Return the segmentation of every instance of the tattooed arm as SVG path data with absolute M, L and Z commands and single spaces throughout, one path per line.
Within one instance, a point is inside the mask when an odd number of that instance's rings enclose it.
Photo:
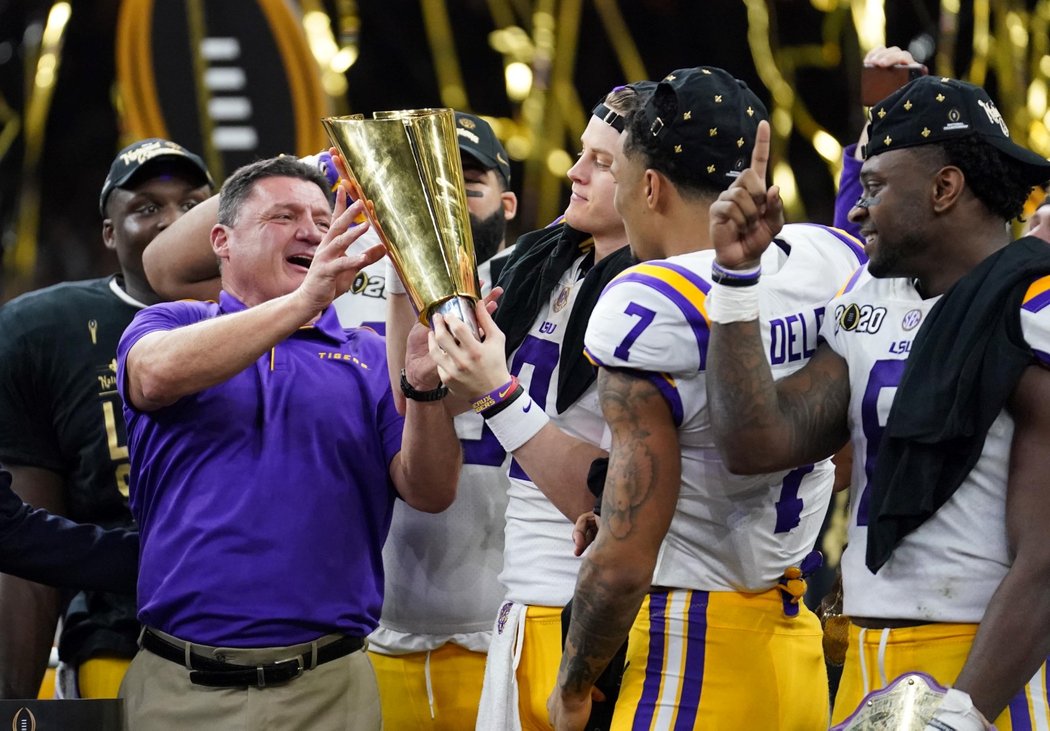
M 669 407 L 654 385 L 643 379 L 603 368 L 599 371 L 598 386 L 603 413 L 611 428 L 612 440 L 598 536 L 582 564 L 573 601 L 573 610 L 557 684 L 547 704 L 555 729 L 582 729 L 590 713 L 592 685 L 626 638 L 651 582 L 658 552 L 674 514 L 679 493 L 681 464 L 677 432 Z
M 712 429 L 716 445 L 728 469 L 734 473 L 749 474 L 772 472 L 820 460 L 834 453 L 848 442 L 847 414 L 850 390 L 846 361 L 823 342 L 803 369 L 775 382 L 760 337 L 758 320 L 719 325 L 712 323 L 706 381 Z
M 728 469 L 734 472 L 755 474 L 780 470 L 815 461 L 830 456 L 848 441 L 847 412 L 849 397 L 848 369 L 844 360 L 823 343 L 803 369 L 774 383 L 756 319 L 726 324 L 711 323 L 706 384 L 716 445 Z M 711 240 L 719 267 L 730 270 L 745 270 L 759 267 L 762 255 L 783 226 L 783 207 L 777 186 L 766 187 L 766 174 L 769 155 L 769 126 L 765 121 L 759 123 L 751 164 L 711 206 L 709 215 Z

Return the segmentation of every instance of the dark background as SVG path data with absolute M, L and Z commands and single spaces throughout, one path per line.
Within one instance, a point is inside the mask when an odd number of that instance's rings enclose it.
M 41 202 L 37 223 L 35 267 L 20 267 L 9 255 L 5 258 L 0 302 L 23 291 L 58 281 L 100 276 L 116 269 L 115 259 L 102 247 L 96 197 L 114 152 L 129 141 L 122 135 L 115 81 L 114 43 L 120 0 L 74 3 L 62 51 L 62 61 L 47 114 L 42 158 L 37 166 L 25 166 L 25 139 L 32 126 L 27 117 L 27 49 L 33 49 L 33 27 L 44 20 L 52 3 L 0 0 L 0 231 L 5 249 L 14 246 L 16 222 L 27 209 L 22 193 L 27 174 L 40 176 Z M 618 7 L 648 76 L 658 78 L 677 68 L 706 64 L 722 66 L 747 82 L 772 109 L 771 94 L 758 73 L 756 59 L 774 64 L 798 97 L 792 117 L 806 116 L 845 145 L 855 139 L 863 123 L 857 88 L 861 55 L 854 18 L 849 7 L 824 9 L 816 0 L 780 0 L 758 3 L 736 0 L 603 0 L 579 2 L 580 18 L 572 82 L 586 110 L 612 87 L 626 80 L 598 11 L 602 5 Z M 348 92 L 334 103 L 339 111 L 366 112 L 373 110 L 443 106 L 419 0 L 364 0 L 353 4 L 359 18 L 359 58 L 346 74 Z M 491 48 L 488 34 L 495 29 L 491 0 L 445 1 L 470 111 L 510 120 L 521 119 L 521 107 L 509 101 L 503 85 L 503 56 Z M 830 224 L 836 183 L 833 171 L 798 125 L 788 139 L 774 139 L 774 155 L 791 163 L 799 198 L 790 216 Z M 930 0 L 885 3 L 887 43 L 904 46 L 926 37 L 930 65 L 944 36 L 938 3 Z M 515 188 L 524 202 L 513 234 L 547 224 L 553 207 L 538 196 L 542 166 L 514 160 Z M 966 70 L 970 61 L 972 13 L 965 1 L 952 36 L 953 53 L 939 62 Z M 748 41 L 749 15 L 758 9 L 769 15 L 768 52 Z M 528 32 L 534 2 L 511 0 L 502 4 Z M 335 27 L 349 5 L 343 0 L 312 3 L 329 13 Z M 577 121 L 579 129 L 556 142 L 573 156 L 584 117 Z M 567 196 L 568 187 L 559 181 L 553 190 L 563 198 L 553 209 L 555 214 Z M 995 73 L 981 80 L 995 97 Z M 1012 5 L 1032 11 L 1038 0 Z M 547 4 L 557 12 L 565 3 L 552 0 Z

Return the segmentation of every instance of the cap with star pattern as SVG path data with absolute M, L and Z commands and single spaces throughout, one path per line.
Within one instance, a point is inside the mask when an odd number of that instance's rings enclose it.
M 768 118 L 767 109 L 746 83 L 716 67 L 697 67 L 674 71 L 657 84 L 652 96 L 640 112 L 645 121 L 645 127 L 658 145 L 670 151 L 684 163 L 702 171 L 713 184 L 725 189 L 749 164 L 759 122 Z
M 864 150 L 865 159 L 889 151 L 974 136 L 1021 164 L 1032 186 L 1050 180 L 1050 160 L 1012 141 L 1007 124 L 985 90 L 970 83 L 945 77 L 924 76 L 911 81 L 871 108 L 871 121 L 868 128 L 869 140 Z

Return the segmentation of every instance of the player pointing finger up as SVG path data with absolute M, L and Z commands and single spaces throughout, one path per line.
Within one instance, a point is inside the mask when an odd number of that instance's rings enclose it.
M 759 122 L 750 166 L 741 173 L 728 189 L 722 192 L 710 209 L 712 242 L 716 250 L 718 264 L 729 269 L 743 269 L 757 266 L 762 253 L 784 225 L 783 208 L 778 186 L 766 187 L 766 173 L 769 159 L 770 131 L 768 121 Z

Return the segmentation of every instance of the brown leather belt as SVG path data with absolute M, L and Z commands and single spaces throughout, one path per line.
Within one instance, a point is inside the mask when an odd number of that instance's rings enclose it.
M 299 677 L 305 670 L 345 656 L 363 648 L 364 642 L 362 637 L 346 636 L 316 649 L 316 662 L 311 664 L 312 658 L 311 653 L 307 652 L 288 659 L 263 665 L 249 666 L 228 663 L 191 652 L 189 656 L 190 672 L 190 681 L 197 685 L 213 687 L 253 687 L 263 688 L 269 685 L 286 683 Z M 143 648 L 158 656 L 186 668 L 187 656 L 184 648 L 172 643 L 146 628 L 143 633 L 141 643 Z

